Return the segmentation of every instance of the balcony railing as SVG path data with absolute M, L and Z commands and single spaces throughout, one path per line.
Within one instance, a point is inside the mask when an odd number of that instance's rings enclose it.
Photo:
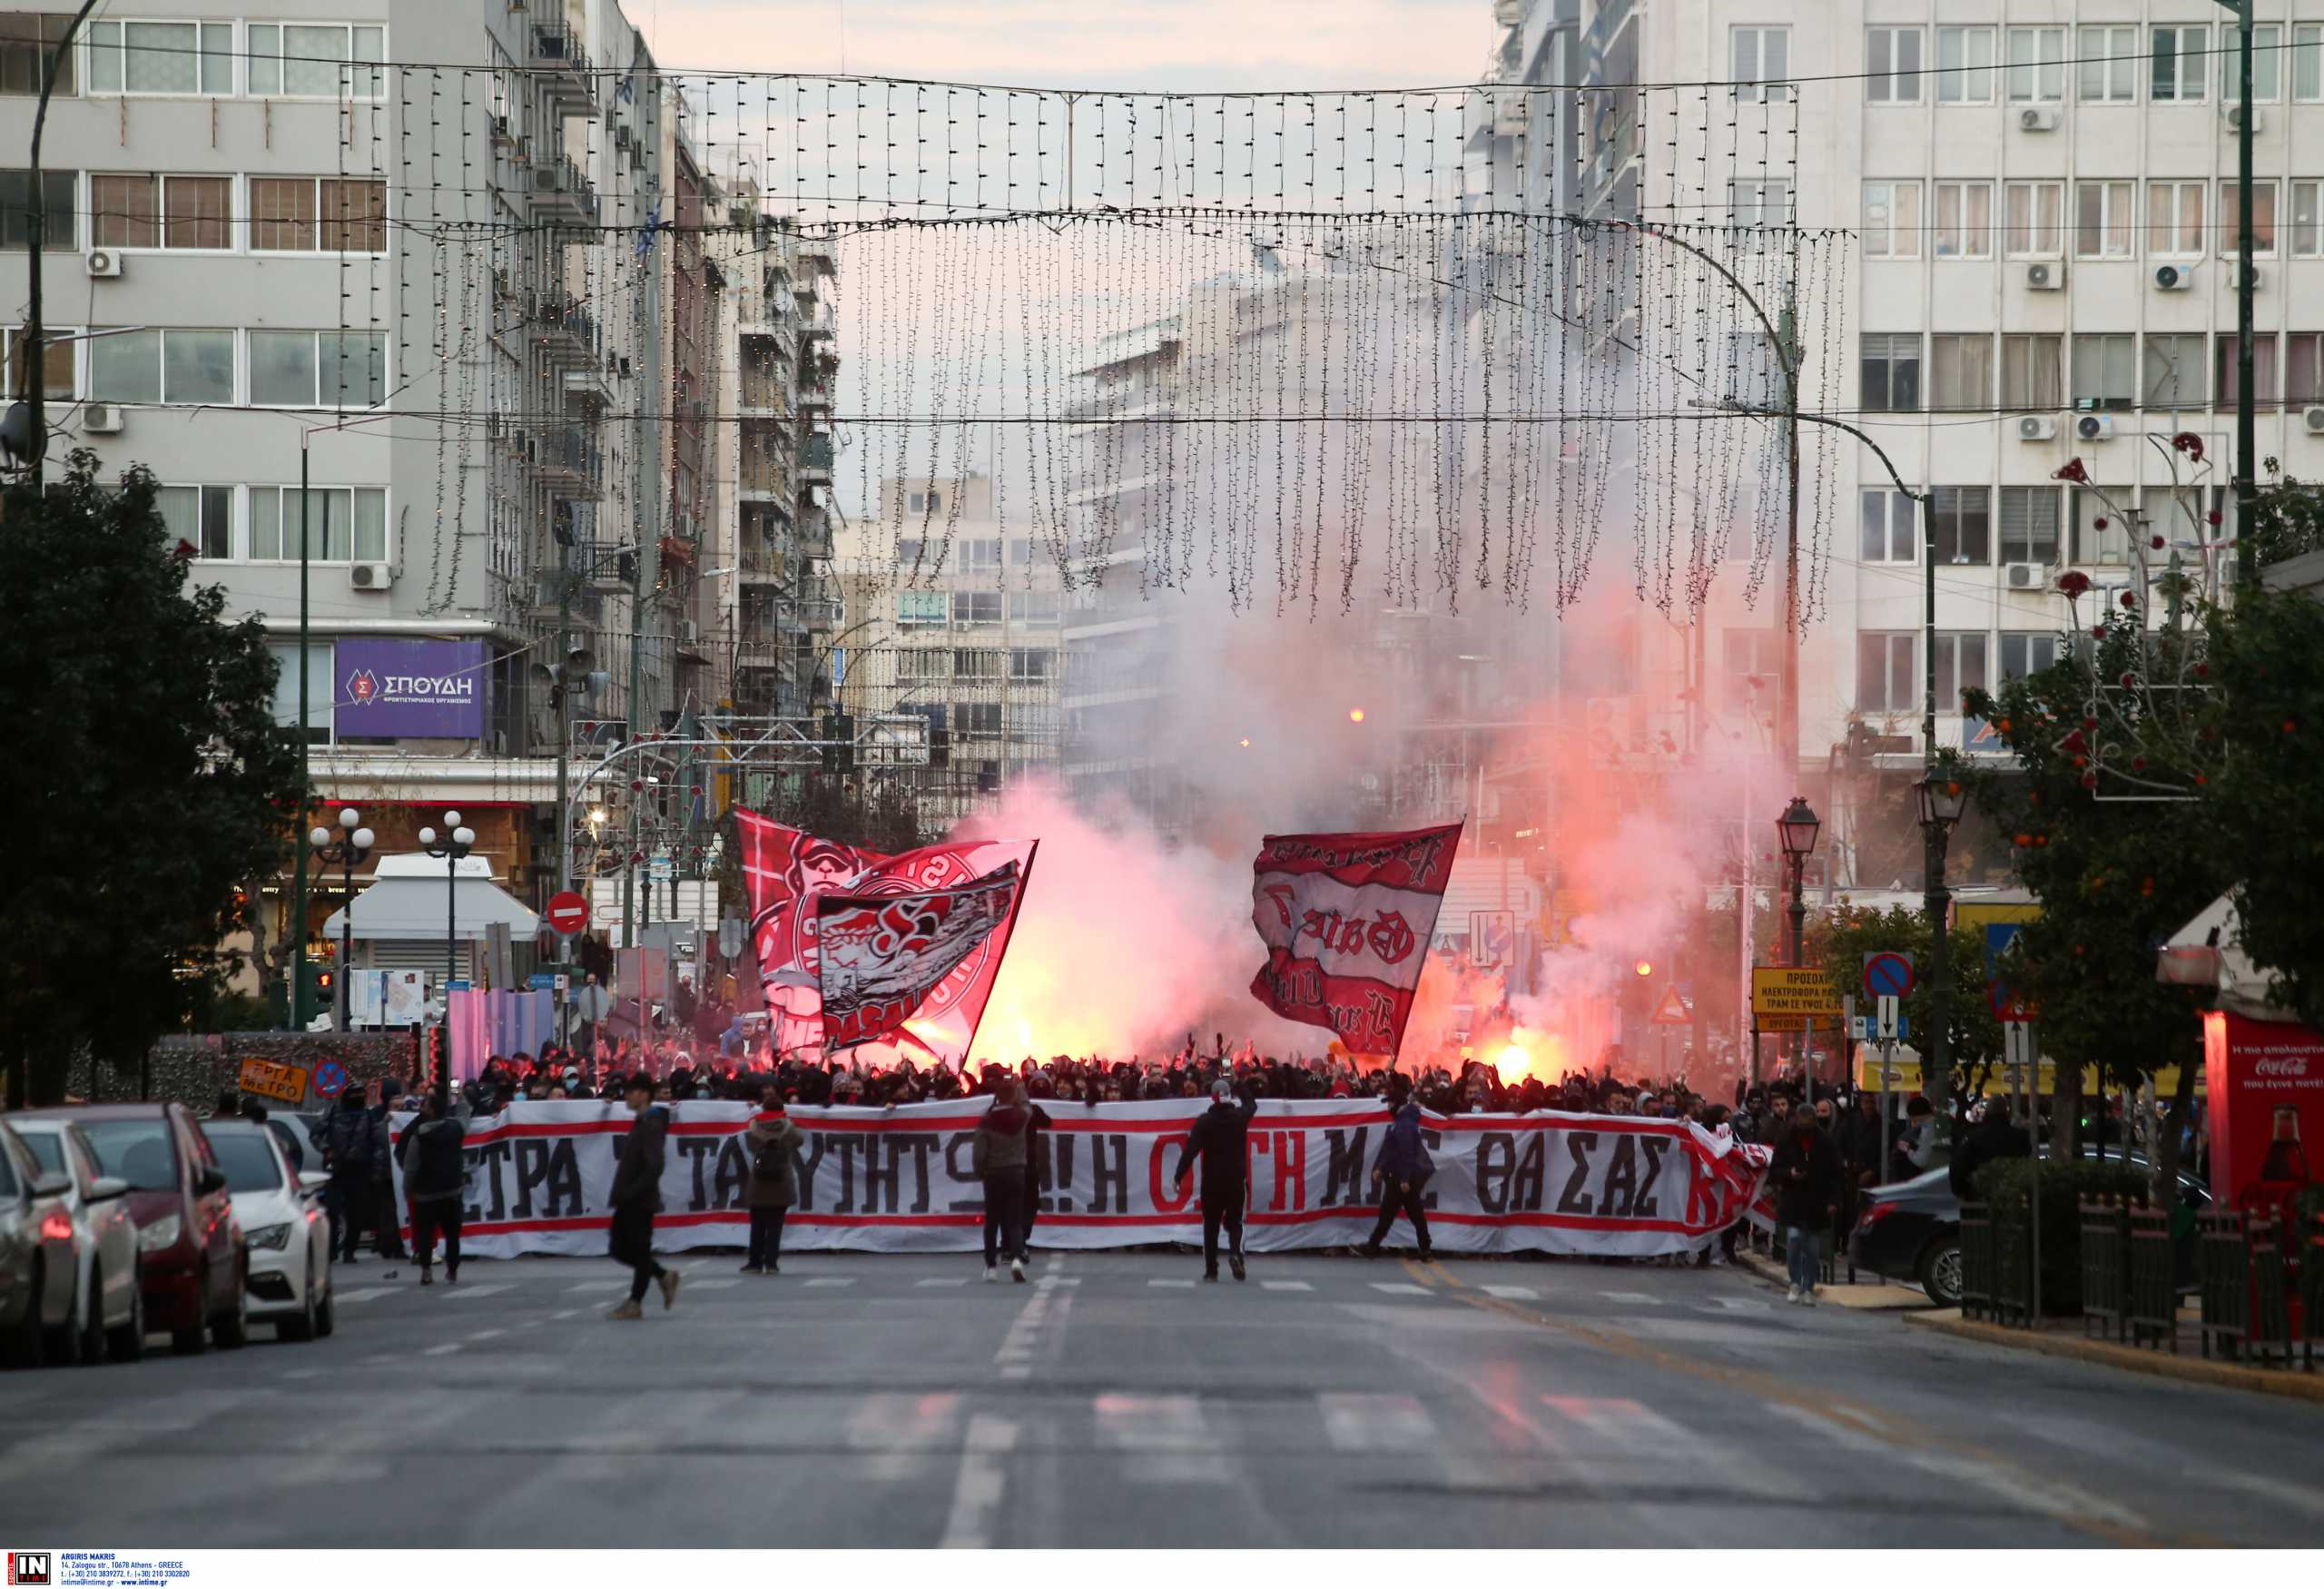
M 533 192 L 537 208 L 563 212 L 572 220 L 595 225 L 600 213 L 597 193 L 584 170 L 567 155 L 543 151 L 537 153 L 533 164 Z
M 803 469 L 829 473 L 834 465 L 834 439 L 831 435 L 812 433 L 799 439 L 799 462 Z
M 593 66 L 581 36 L 563 21 L 539 21 L 526 32 L 526 64 L 550 99 L 563 105 L 594 106 L 596 99 Z

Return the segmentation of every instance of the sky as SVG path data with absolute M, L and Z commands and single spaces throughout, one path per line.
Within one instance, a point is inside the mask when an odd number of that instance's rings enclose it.
M 1494 32 L 1490 0 L 1148 0 L 1098 5 L 1087 0 L 625 0 L 664 67 L 876 74 L 1030 86 L 1198 91 L 1400 87 L 1475 82 L 1482 74 Z

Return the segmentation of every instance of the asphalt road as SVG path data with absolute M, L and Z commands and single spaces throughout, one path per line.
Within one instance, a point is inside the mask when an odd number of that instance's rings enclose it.
M 1746 1271 L 1564 1261 L 1403 1262 L 1311 1255 L 1256 1259 L 1248 1284 L 1201 1285 L 1196 1258 L 1144 1253 L 1036 1254 L 1031 1284 L 982 1285 L 972 1258 L 799 1255 L 773 1280 L 737 1275 L 737 1255 L 687 1255 L 678 1306 L 629 1324 L 603 1318 L 623 1280 L 601 1259 L 472 1260 L 458 1288 L 419 1288 L 410 1266 L 341 1268 L 339 1333 L 324 1342 L 0 1376 L 0 1531 L 13 1546 L 1569 1546 L 2324 1545 L 2323 1407 L 1983 1347 L 1831 1307 L 1799 1309 Z

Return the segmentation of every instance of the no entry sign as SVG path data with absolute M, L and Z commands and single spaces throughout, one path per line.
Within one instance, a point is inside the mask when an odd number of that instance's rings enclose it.
M 546 919 L 552 929 L 561 934 L 569 936 L 580 932 L 586 926 L 589 917 L 589 907 L 585 898 L 577 892 L 565 891 L 555 894 L 547 904 Z

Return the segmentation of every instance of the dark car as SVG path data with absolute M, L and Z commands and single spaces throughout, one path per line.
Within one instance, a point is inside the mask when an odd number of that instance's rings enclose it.
M 248 1265 L 244 1237 L 235 1219 L 226 1178 L 207 1140 L 182 1104 L 111 1104 L 43 1112 L 74 1119 L 99 1156 L 102 1172 L 127 1181 L 129 1208 L 137 1223 L 146 1327 L 169 1333 L 177 1352 L 194 1354 L 212 1342 L 222 1348 L 241 1347 L 248 1338 L 245 1284 Z
M 63 1198 L 70 1184 L 65 1178 L 44 1170 L 30 1150 L 5 1124 L 0 1124 L 0 1355 L 12 1366 L 35 1367 L 71 1332 L 77 1279 L 75 1230 Z
M 1866 1190 L 1866 1203 L 1854 1234 L 1855 1266 L 1891 1278 L 1916 1283 L 1941 1307 L 1958 1307 L 1961 1301 L 1960 1203 L 1950 1187 L 1947 1167 L 1940 1166 L 1906 1180 Z M 2200 1181 L 2183 1172 L 2179 1179 L 2181 1198 L 2201 1207 L 2209 1205 L 2209 1191 Z M 2149 1166 L 2135 1155 L 2126 1162 L 2143 1172 Z

